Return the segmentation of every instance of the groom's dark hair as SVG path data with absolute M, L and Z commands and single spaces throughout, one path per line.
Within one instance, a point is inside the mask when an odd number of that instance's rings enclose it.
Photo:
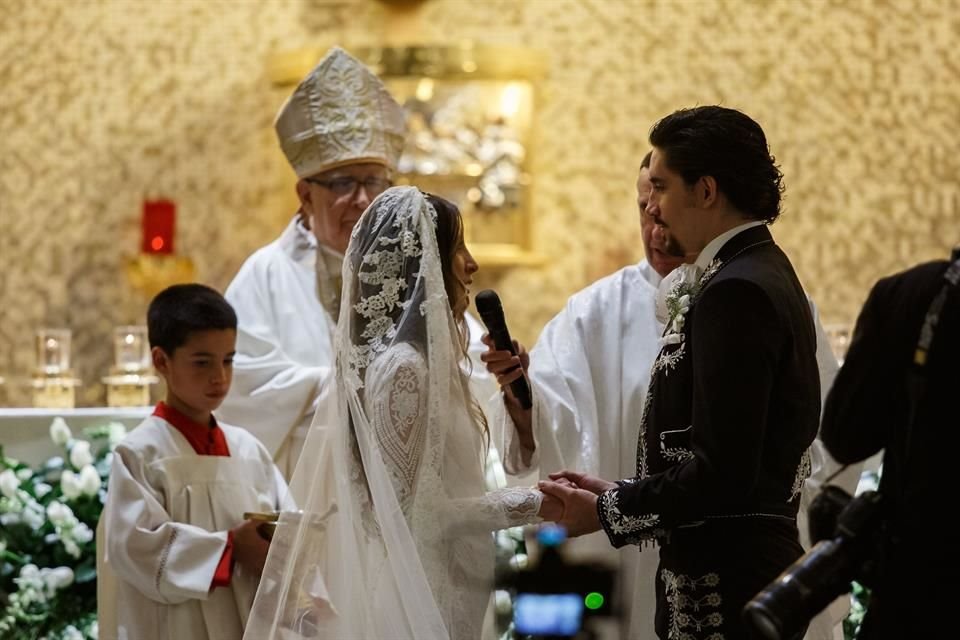
M 780 214 L 780 207 L 783 190 L 782 174 L 770 152 L 764 132 L 758 123 L 738 110 L 717 106 L 703 106 L 676 111 L 655 123 L 650 132 L 650 143 L 662 154 L 669 169 L 680 174 L 688 187 L 704 176 L 711 176 L 717 181 L 718 188 L 738 211 L 749 218 L 773 223 Z

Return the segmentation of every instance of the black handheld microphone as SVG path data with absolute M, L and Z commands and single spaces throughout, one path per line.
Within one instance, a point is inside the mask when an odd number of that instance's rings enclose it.
M 500 299 L 495 291 L 487 289 L 480 292 L 476 295 L 475 301 L 477 309 L 497 350 L 505 350 L 517 355 L 513 342 L 506 325 Z M 525 377 L 522 376 L 510 384 L 511 390 L 523 409 L 530 409 L 532 405 L 530 390 Z

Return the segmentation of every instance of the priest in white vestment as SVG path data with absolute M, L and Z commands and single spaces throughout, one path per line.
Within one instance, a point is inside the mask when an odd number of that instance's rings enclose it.
M 225 293 L 240 317 L 233 389 L 219 411 L 225 421 L 248 429 L 268 448 L 286 478 L 290 479 L 318 404 L 334 395 L 329 388 L 334 380 L 333 335 L 339 313 L 343 256 L 354 225 L 374 198 L 389 187 L 404 144 L 405 124 L 403 111 L 377 77 L 366 66 L 339 48 L 333 48 L 308 74 L 282 107 L 274 123 L 282 150 L 296 173 L 300 208 L 278 239 L 255 252 L 243 265 Z M 467 315 L 473 356 L 483 350 L 478 322 Z M 476 381 L 488 377 L 482 366 L 474 366 Z
M 512 398 L 505 398 L 511 410 L 505 413 L 502 402 L 494 423 L 505 421 L 499 430 L 506 471 L 517 475 L 539 471 L 541 476 L 563 469 L 574 469 L 605 478 L 623 478 L 636 476 L 639 424 L 663 325 L 656 314 L 656 296 L 661 280 L 683 261 L 664 252 L 662 231 L 643 213 L 651 190 L 648 154 L 643 160 L 637 185 L 645 259 L 600 280 L 569 298 L 565 309 L 546 325 L 530 355 L 528 375 L 533 391 L 533 409 L 524 416 Z M 569 541 L 568 546 L 573 557 L 596 559 L 618 565 L 623 616 L 620 621 L 622 637 L 634 640 L 654 640 L 655 578 L 658 562 L 656 549 L 612 548 L 603 531 Z M 803 544 L 808 548 L 805 511 L 823 478 L 839 468 L 816 439 L 811 450 L 812 474 L 805 485 L 799 524 Z M 839 369 L 811 301 L 818 339 L 817 354 L 823 399 Z M 842 638 L 838 624 L 849 607 L 843 604 L 818 616 L 808 632 L 807 640 L 832 640 Z M 531 452 L 522 445 L 511 414 L 519 424 L 529 420 L 535 449 Z M 856 486 L 859 469 L 844 473 L 844 487 L 851 492 Z

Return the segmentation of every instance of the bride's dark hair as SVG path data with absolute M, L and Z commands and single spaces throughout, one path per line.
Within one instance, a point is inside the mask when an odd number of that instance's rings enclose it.
M 463 235 L 463 224 L 462 215 L 456 205 L 445 199 L 427 192 L 424 196 L 437 213 L 436 224 L 436 236 L 446 294 L 451 306 L 458 296 L 463 285 L 459 281 L 454 273 L 453 266 Z M 463 314 L 453 320 L 455 320 L 462 361 L 466 363 L 468 372 L 472 371 L 473 364 L 468 355 L 469 334 Z M 489 429 L 487 420 L 479 404 L 470 390 L 468 382 L 464 379 L 465 390 L 469 398 L 471 414 L 475 422 L 489 443 Z

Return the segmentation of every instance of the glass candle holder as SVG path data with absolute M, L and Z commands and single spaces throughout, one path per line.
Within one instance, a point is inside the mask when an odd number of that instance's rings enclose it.
M 147 334 L 147 327 L 139 325 L 116 326 L 114 335 L 115 372 L 125 374 L 136 374 L 143 373 L 149 370 L 151 366 L 151 357 Z
M 36 335 L 36 351 L 37 373 L 49 377 L 53 377 L 69 375 L 70 369 L 71 331 L 67 329 L 39 329 Z

